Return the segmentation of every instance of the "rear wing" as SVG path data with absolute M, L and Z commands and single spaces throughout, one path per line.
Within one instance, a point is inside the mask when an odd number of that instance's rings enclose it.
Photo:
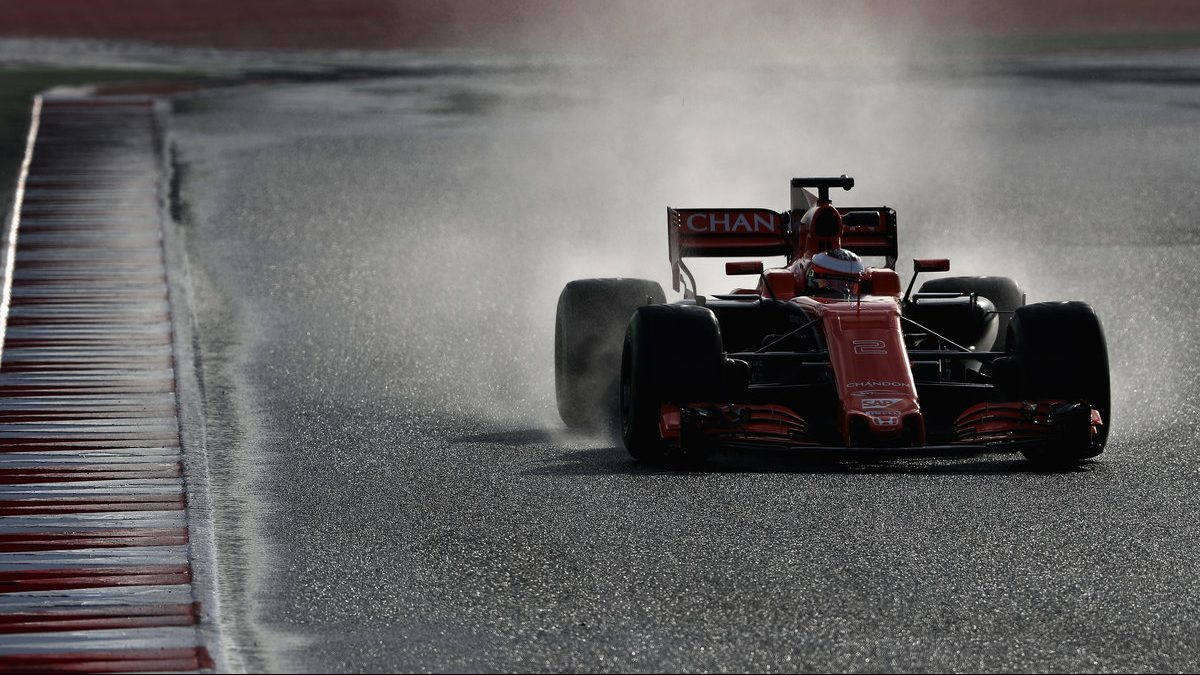
M 783 254 L 790 258 L 794 249 L 785 225 L 785 215 L 768 209 L 675 209 L 668 207 L 668 226 L 669 256 L 672 267 L 673 290 L 680 291 L 681 273 L 687 275 L 691 290 L 695 289 L 694 279 L 681 258 L 686 257 L 774 256 Z
M 694 279 L 681 258 L 687 257 L 786 256 L 790 264 L 796 254 L 796 223 L 792 223 L 790 214 L 759 208 L 667 209 L 668 235 L 673 288 L 680 291 L 681 275 L 686 275 L 691 289 L 695 289 Z M 838 207 L 843 220 L 842 246 L 862 256 L 883 256 L 887 267 L 894 269 L 898 253 L 896 213 L 892 208 L 883 207 Z

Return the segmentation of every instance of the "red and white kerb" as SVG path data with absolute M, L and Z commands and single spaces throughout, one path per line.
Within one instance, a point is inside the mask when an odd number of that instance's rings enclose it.
M 171 327 L 158 203 L 160 175 L 151 100 L 143 98 L 39 99 L 5 248 L 0 361 L 0 672 L 198 671 L 213 668 L 198 631 L 199 607 L 193 595 L 186 498 L 183 481 Z

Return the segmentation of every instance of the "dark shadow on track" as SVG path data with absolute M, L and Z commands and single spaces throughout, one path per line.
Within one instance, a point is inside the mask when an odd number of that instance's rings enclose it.
M 538 475 L 547 476 L 658 475 L 684 475 L 695 472 L 667 467 L 656 466 L 636 461 L 621 447 L 600 447 L 568 451 L 559 455 L 556 462 L 547 464 L 540 468 L 524 471 L 521 475 L 533 476 Z
M 556 461 L 540 468 L 525 471 L 522 475 L 637 475 L 735 473 L 854 474 L 908 475 L 1006 475 L 1021 474 L 1042 475 L 1087 473 L 1103 470 L 1103 464 L 1087 460 L 1076 468 L 1048 469 L 1031 464 L 1019 456 L 989 455 L 875 459 L 858 455 L 812 457 L 802 452 L 751 450 L 717 454 L 699 466 L 654 465 L 633 460 L 617 441 L 610 446 L 571 449 L 559 455 Z M 598 440 L 593 437 L 543 429 L 519 429 L 481 433 L 457 438 L 456 442 L 493 443 L 514 447 L 526 445 L 557 445 L 567 438 Z
M 546 429 L 531 428 L 527 429 L 515 429 L 483 432 L 461 436 L 451 440 L 455 443 L 488 443 L 514 447 L 518 447 L 526 445 L 555 443 L 561 440 L 562 434 Z
M 1059 469 L 1048 469 L 1036 466 L 1017 455 L 988 455 L 881 459 L 865 458 L 860 455 L 811 457 L 799 451 L 793 454 L 780 451 L 741 451 L 735 454 L 720 454 L 710 459 L 704 469 L 710 472 L 729 473 L 875 474 L 910 475 L 965 475 L 1064 474 L 1087 473 L 1100 468 L 1096 463 L 1089 461 L 1075 467 Z
M 932 456 L 928 458 L 902 458 L 874 459 L 858 454 L 812 456 L 804 454 L 803 450 L 739 450 L 735 453 L 717 453 L 698 466 L 656 465 L 634 460 L 617 441 L 610 437 L 588 435 L 562 430 L 532 428 L 487 431 L 455 438 L 455 443 L 494 443 L 514 448 L 525 446 L 560 446 L 565 439 L 592 442 L 603 440 L 612 444 L 599 447 L 566 450 L 553 464 L 523 472 L 524 476 L 610 476 L 621 473 L 631 476 L 652 476 L 658 474 L 751 473 L 868 474 L 919 474 L 923 476 L 994 476 L 1001 474 L 1053 474 L 1086 473 L 1103 470 L 1103 464 L 1089 459 L 1078 466 L 1065 468 L 1047 468 L 1034 465 L 1017 455 L 996 454 Z

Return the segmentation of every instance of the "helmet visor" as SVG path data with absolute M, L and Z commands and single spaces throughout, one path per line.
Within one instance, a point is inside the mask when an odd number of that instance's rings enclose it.
M 859 294 L 860 282 L 858 278 L 818 273 L 810 273 L 808 287 L 810 292 L 844 296 L 853 296 Z

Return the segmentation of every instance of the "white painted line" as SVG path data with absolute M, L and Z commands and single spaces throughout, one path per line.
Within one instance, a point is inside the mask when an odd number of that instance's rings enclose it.
M 178 433 L 176 421 L 173 416 L 166 418 L 148 417 L 140 420 L 104 419 L 93 419 L 74 421 L 57 420 L 52 422 L 31 421 L 25 422 L 0 423 L 0 438 L 13 434 L 24 436 L 31 434 L 54 434 L 57 441 L 84 435 L 96 435 L 108 437 L 114 434 L 127 433 Z
M 44 466 L 69 466 L 73 464 L 87 465 L 159 462 L 178 462 L 180 458 L 178 449 L 170 449 L 140 449 L 136 452 L 129 449 L 115 450 L 92 450 L 88 449 L 78 450 L 69 453 L 57 452 L 32 452 L 0 453 L 0 468 L 24 468 Z
M 0 488 L 0 499 L 16 499 L 29 498 L 35 495 L 49 497 L 70 494 L 85 496 L 98 495 L 96 496 L 131 494 L 157 494 L 178 492 L 181 488 L 181 481 L 177 479 L 125 479 L 121 480 L 58 482 L 19 484 L 8 484 Z
M 100 606 L 136 606 L 178 604 L 192 603 L 192 592 L 189 584 L 164 586 L 134 586 L 56 591 L 41 591 L 0 594 L 0 613 L 24 612 L 51 609 L 84 608 Z
M 92 650 L 115 650 L 191 648 L 196 646 L 196 630 L 193 625 L 175 628 L 137 628 L 44 633 L 7 634 L 0 646 L 0 656 L 11 654 L 26 654 L 52 652 L 70 652 Z
M 25 152 L 18 177 L 17 185 L 12 207 L 12 215 L 3 246 L 3 279 L 0 288 L 0 364 L 3 364 L 3 350 L 8 313 L 10 306 L 15 260 L 15 251 L 17 235 L 20 223 L 20 217 L 23 207 L 25 189 L 33 154 L 33 150 L 39 129 L 42 104 L 42 97 L 36 96 L 32 105 L 30 129 L 27 136 Z
M 95 381 L 101 383 L 117 381 L 121 382 L 165 380 L 173 379 L 173 371 L 168 370 L 164 371 L 152 371 L 144 373 L 123 373 L 107 374 L 84 373 L 74 374 L 18 373 L 6 374 L 4 380 L 6 384 L 20 384 L 33 383 L 37 384 L 90 382 Z
M 9 500 L 58 499 L 68 500 L 87 499 L 137 498 L 142 497 L 153 498 L 176 497 L 183 493 L 182 486 L 178 484 L 147 485 L 116 489 L 110 486 L 71 487 L 62 489 L 55 489 L 56 486 L 44 486 L 40 493 L 33 493 L 17 491 L 7 492 L 0 489 L 0 499 Z
M 180 510 L 170 511 L 128 511 L 76 514 L 57 514 L 18 516 L 0 516 L 0 525 L 6 533 L 26 533 L 108 529 L 149 528 L 153 529 L 176 528 L 186 525 L 186 513 Z
M 172 565 L 187 563 L 187 546 L 163 546 L 78 549 L 21 553 L 0 553 L 0 571 L 17 571 L 35 568 L 47 569 L 60 568 L 117 567 L 128 565 Z
M 174 404 L 174 395 L 170 393 L 148 393 L 146 394 L 124 395 L 94 395 L 84 398 L 69 395 L 20 397 L 20 399 L 10 399 L 3 402 L 2 406 L 13 405 L 21 405 L 25 403 L 33 403 L 58 407 L 71 405 L 86 406 L 93 403 L 117 405 L 137 405 L 148 402 Z

